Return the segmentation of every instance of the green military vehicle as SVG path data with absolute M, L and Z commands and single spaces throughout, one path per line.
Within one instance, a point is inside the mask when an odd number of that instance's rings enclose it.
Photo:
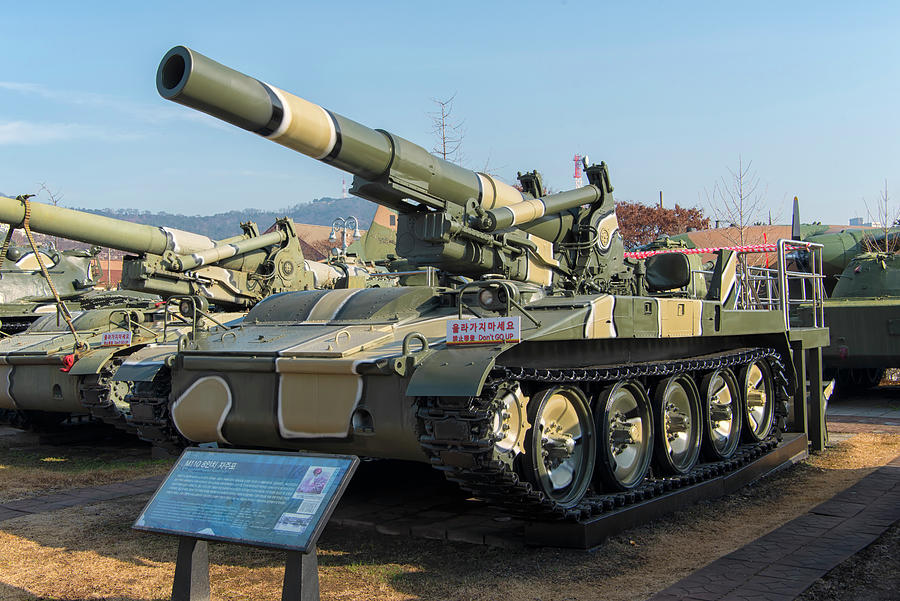
M 72 307 L 77 306 L 80 298 L 92 295 L 94 286 L 98 284 L 99 266 L 96 259 L 99 249 L 81 250 L 60 250 L 47 246 L 33 248 L 12 245 L 7 247 L 0 268 L 0 333 L 10 335 L 23 331 L 36 320 L 47 313 L 55 313 L 57 309 L 53 290 Z M 38 261 L 38 254 L 50 280 L 44 277 Z
M 900 367 L 900 257 L 894 252 L 866 252 L 853 257 L 838 278 L 831 295 L 825 302 L 825 318 L 831 333 L 831 343 L 822 351 L 827 376 L 836 378 L 838 392 L 875 387 L 880 383 L 887 369 Z
M 828 341 L 819 310 L 804 324 L 792 319 L 791 279 L 807 279 L 822 310 L 819 278 L 785 269 L 785 252 L 802 245 L 820 258 L 818 246 L 786 240 L 779 241 L 779 269 L 739 269 L 744 253 L 720 252 L 713 270 L 704 273 L 696 257 L 672 251 L 646 260 L 625 259 L 607 165 L 587 165 L 588 186 L 546 196 L 538 173 L 519 174 L 520 190 L 486 174 L 473 172 L 431 155 L 421 147 L 383 130 L 374 130 L 180 46 L 166 53 L 157 72 L 157 88 L 163 97 L 210 114 L 354 174 L 352 193 L 398 211 L 397 254 L 412 267 L 438 269 L 433 283 L 395 288 L 296 292 L 267 298 L 254 307 L 240 325 L 222 335 L 200 336 L 183 346 L 171 367 L 171 391 L 153 402 L 169 405 L 173 431 L 191 441 L 246 447 L 314 450 L 427 462 L 480 498 L 540 517 L 582 517 L 598 507 L 600 493 L 640 489 L 648 476 L 697 478 L 713 465 L 729 470 L 741 442 L 758 451 L 768 449 L 790 406 L 803 415 L 807 375 L 821 403 L 821 376 L 802 361 Z
M 87 411 L 96 417 L 132 432 L 141 422 L 130 415 L 127 398 L 137 382 L 153 380 L 156 372 L 145 364 L 135 371 L 128 361 L 151 357 L 162 360 L 174 354 L 180 344 L 204 331 L 221 332 L 262 298 L 276 293 L 325 287 L 364 285 L 366 271 L 358 266 L 318 263 L 304 260 L 292 221 L 281 218 L 264 234 L 251 221 L 242 225 L 242 234 L 217 242 L 204 236 L 171 228 L 146 226 L 25 200 L 0 197 L 0 221 L 18 226 L 29 212 L 29 230 L 136 253 L 123 258 L 122 290 L 94 293 L 67 316 L 67 307 L 56 308 L 20 334 L 0 340 L 0 382 L 0 408 L 12 413 L 13 422 L 22 425 L 35 420 L 48 421 L 47 412 L 59 416 Z
M 830 332 L 830 344 L 822 351 L 826 376 L 836 381 L 838 394 L 874 387 L 880 383 L 887 368 L 900 368 L 900 258 L 897 254 L 900 237 L 900 227 L 881 229 L 846 229 L 840 232 L 808 235 L 803 239 L 822 245 L 825 281 L 828 296 L 824 305 L 824 316 Z M 794 234 L 798 237 L 799 210 L 795 198 Z M 801 251 L 797 256 L 805 267 L 809 263 Z

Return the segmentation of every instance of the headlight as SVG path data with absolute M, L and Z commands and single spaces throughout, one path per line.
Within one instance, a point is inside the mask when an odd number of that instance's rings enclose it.
M 195 303 L 190 299 L 182 299 L 179 304 L 179 313 L 183 316 L 188 318 L 192 318 L 194 314 L 195 308 Z
M 498 298 L 495 289 L 489 288 L 483 288 L 478 294 L 478 301 L 481 306 L 486 309 L 492 309 L 496 308 Z

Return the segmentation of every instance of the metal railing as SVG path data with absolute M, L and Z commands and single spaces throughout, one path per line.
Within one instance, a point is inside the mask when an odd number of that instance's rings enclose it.
M 779 239 L 776 246 L 777 262 L 776 267 L 752 265 L 747 260 L 748 254 L 759 254 L 760 251 L 738 251 L 737 286 L 736 308 L 743 310 L 781 310 L 786 329 L 791 329 L 792 314 L 796 319 L 796 311 L 791 310 L 802 305 L 811 307 L 811 323 L 794 325 L 818 327 L 824 326 L 824 285 L 822 245 L 787 239 Z M 802 253 L 806 253 L 808 271 L 799 271 Z
M 790 330 L 790 306 L 798 306 L 812 302 L 812 327 L 822 327 L 824 323 L 824 302 L 825 296 L 823 266 L 823 245 L 786 239 L 779 239 L 778 244 L 778 267 L 782 293 L 782 309 L 786 328 Z M 788 269 L 787 254 L 788 249 L 800 251 L 806 250 L 808 254 L 808 261 L 809 271 L 795 271 Z M 790 298 L 791 282 L 797 282 L 801 295 L 800 299 Z

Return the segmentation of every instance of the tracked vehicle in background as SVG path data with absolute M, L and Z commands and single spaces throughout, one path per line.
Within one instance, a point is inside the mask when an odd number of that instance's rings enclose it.
M 57 312 L 54 294 L 37 261 L 36 254 L 40 253 L 42 262 L 48 273 L 49 279 L 60 298 L 66 300 L 72 308 L 77 308 L 79 299 L 92 295 L 94 286 L 98 285 L 99 265 L 96 259 L 99 249 L 61 251 L 48 246 L 37 247 L 37 251 L 27 246 L 10 245 L 6 248 L 0 268 L 0 333 L 11 335 L 23 331 L 32 323 L 43 315 Z
M 217 242 L 204 236 L 172 228 L 148 226 L 34 202 L 0 197 L 0 221 L 16 227 L 27 224 L 28 230 L 135 253 L 124 258 L 121 290 L 94 292 L 81 298 L 77 306 L 49 304 L 52 311 L 20 334 L 0 340 L 0 409 L 7 410 L 7 419 L 20 426 L 57 421 L 72 413 L 86 413 L 131 432 L 142 425 L 139 416 L 131 416 L 128 400 L 138 382 L 153 382 L 156 366 L 176 352 L 178 345 L 202 332 L 224 332 L 229 323 L 242 317 L 250 307 L 270 294 L 323 287 L 365 285 L 366 270 L 356 266 L 318 263 L 304 260 L 292 221 L 282 218 L 263 234 L 253 222 L 242 224 L 242 234 Z M 143 360 L 140 370 L 128 366 L 135 360 Z
M 831 294 L 824 304 L 825 318 L 831 332 L 830 345 L 823 350 L 823 359 L 827 377 L 836 378 L 838 393 L 875 387 L 880 383 L 887 369 L 900 367 L 900 256 L 895 252 L 866 252 L 853 257 L 840 275 Z
M 823 245 L 823 272 L 827 297 L 824 304 L 824 316 L 830 331 L 830 344 L 822 351 L 826 378 L 835 379 L 838 395 L 878 386 L 888 368 L 900 368 L 900 236 L 900 227 L 880 229 L 847 229 L 840 232 L 806 236 L 804 240 Z M 799 239 L 799 207 L 795 198 L 793 235 Z M 807 266 L 810 261 L 803 250 L 795 254 L 800 265 Z M 808 317 L 811 307 L 803 307 L 804 316 Z
M 547 196 L 537 172 L 519 174 L 521 191 L 489 175 L 466 170 L 384 130 L 374 130 L 178 46 L 163 57 L 156 79 L 161 96 L 197 109 L 354 174 L 352 193 L 398 211 L 397 254 L 413 266 L 437 269 L 436 280 L 428 285 L 379 289 L 295 292 L 268 298 L 254 307 L 239 327 L 223 335 L 201 336 L 182 347 L 171 368 L 171 393 L 154 401 L 171 405 L 172 436 L 233 446 L 329 451 L 428 462 L 475 495 L 534 517 L 583 517 L 609 503 L 608 492 L 662 490 L 661 477 L 695 481 L 711 470 L 731 469 L 740 457 L 769 449 L 805 374 L 797 371 L 796 353 L 823 345 L 828 335 L 821 322 L 821 277 L 785 269 L 784 252 L 800 242 L 779 241 L 780 269 L 740 269 L 741 253 L 720 252 L 713 270 L 705 274 L 695 257 L 673 251 L 645 260 L 626 260 L 606 164 L 586 165 L 587 186 Z M 791 320 L 790 278 L 805 278 L 819 306 L 807 325 Z

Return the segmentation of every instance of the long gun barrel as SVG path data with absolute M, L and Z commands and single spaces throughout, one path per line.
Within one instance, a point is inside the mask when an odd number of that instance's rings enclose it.
M 414 208 L 401 200 L 405 196 L 441 210 L 449 202 L 463 207 L 472 198 L 486 209 L 517 203 L 525 199 L 520 191 L 488 175 L 474 172 L 432 155 L 420 146 L 386 131 L 372 129 L 276 87 L 240 73 L 184 46 L 176 46 L 163 57 L 157 73 L 157 89 L 164 98 L 204 112 L 299 152 L 349 172 L 365 180 L 374 181 L 389 175 L 394 189 L 374 189 L 370 186 L 357 185 L 360 195 L 403 212 Z
M 149 253 L 161 255 L 168 250 L 183 255 L 206 250 L 216 247 L 216 242 L 205 236 L 172 228 L 150 226 L 30 201 L 30 226 L 33 231 L 133 253 Z M 24 201 L 0 197 L 0 222 L 17 227 L 24 223 L 26 209 Z
M 543 197 L 525 200 L 521 202 L 489 210 L 485 214 L 481 221 L 480 230 L 490 232 L 532 222 L 544 216 L 558 213 L 600 200 L 602 192 L 595 186 L 589 185 L 583 187 Z
M 287 239 L 287 235 L 282 229 L 273 232 L 250 238 L 241 239 L 233 242 L 224 243 L 211 248 L 197 251 L 186 256 L 182 255 L 174 260 L 173 267 L 179 271 L 185 271 L 209 264 L 219 262 L 237 255 L 249 253 L 249 252 L 280 244 Z

